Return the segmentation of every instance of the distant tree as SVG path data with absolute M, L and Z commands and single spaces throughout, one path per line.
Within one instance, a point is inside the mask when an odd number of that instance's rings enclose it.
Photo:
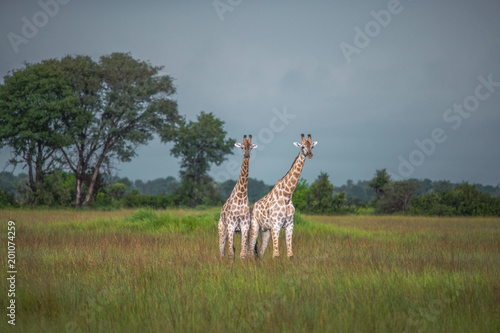
M 179 182 L 175 177 L 169 176 L 165 178 L 157 178 L 153 180 L 149 180 L 145 182 L 141 180 L 136 180 L 134 184 L 135 188 L 138 189 L 141 194 L 150 195 L 173 194 L 179 187 Z
M 175 192 L 179 187 L 179 182 L 173 176 L 169 176 L 166 178 L 159 178 L 149 181 L 145 184 L 146 190 L 145 194 L 153 195 L 164 194 L 171 194 Z
M 2 189 L 0 189 L 0 209 L 3 208 L 16 208 L 19 206 L 13 194 L 10 192 L 6 190 Z
M 322 171 L 318 176 L 316 180 L 311 184 L 310 189 L 311 201 L 309 205 L 311 210 L 316 213 L 325 213 L 331 211 L 333 206 L 334 194 L 334 187 L 329 180 L 328 174 Z
M 401 181 L 392 181 L 386 184 L 382 189 L 384 194 L 377 203 L 376 208 L 379 213 L 390 214 L 401 211 L 406 211 L 410 203 L 411 199 L 418 187 L 417 183 L 413 180 L 405 180 Z
M 443 193 L 442 195 L 441 202 L 445 205 L 455 208 L 457 215 L 467 216 L 482 215 L 489 215 L 483 213 L 484 203 L 488 201 L 489 195 L 481 192 L 473 185 L 467 183 L 463 183 L 450 190 Z
M 344 209 L 348 206 L 348 202 L 346 192 L 342 192 L 334 196 L 332 203 L 331 211 L 337 213 L 342 213 Z
M 273 187 L 272 185 L 268 185 L 263 182 L 262 180 L 258 180 L 254 178 L 249 177 L 248 182 L 248 198 L 251 204 L 257 201 L 269 192 Z M 235 180 L 233 183 L 233 187 L 236 182 Z
M 143 193 L 141 194 L 147 194 L 144 191 L 145 185 L 144 181 L 143 181 L 139 179 L 137 180 L 135 180 L 134 185 L 135 189 L 132 190 L 131 193 L 134 192 L 138 192 L 137 194 Z
M 16 189 L 18 178 L 11 172 L 4 171 L 0 172 L 0 189 L 4 190 L 8 192 L 13 195 L 16 193 Z
M 257 201 L 271 190 L 273 186 L 265 184 L 262 180 L 258 180 L 254 178 L 249 177 L 248 182 L 248 198 L 250 203 L 253 203 Z M 221 194 L 222 198 L 227 199 L 230 195 L 237 181 L 238 180 L 232 180 L 230 179 L 218 185 L 219 193 Z
M 238 180 L 229 179 L 219 184 L 218 189 L 220 196 L 225 199 L 229 198 L 230 195 L 237 181 Z
M 123 197 L 127 189 L 127 187 L 125 184 L 121 183 L 117 182 L 119 183 L 115 183 L 109 186 L 109 194 L 110 196 L 115 198 L 120 199 Z
M 61 150 L 69 169 L 74 173 L 76 180 L 76 191 L 75 206 L 87 205 L 95 195 L 97 179 L 103 167 L 111 168 L 113 160 L 130 161 L 136 154 L 137 146 L 146 143 L 152 139 L 155 132 L 161 131 L 163 141 L 171 141 L 181 119 L 177 110 L 177 103 L 170 98 L 175 92 L 172 78 L 168 75 L 160 75 L 162 68 L 134 59 L 127 53 L 115 53 L 101 57 L 98 63 L 86 56 L 66 57 L 60 60 L 50 60 L 45 62 L 55 70 L 69 78 L 72 95 L 78 98 L 78 111 L 81 116 L 78 120 L 63 119 L 68 127 L 73 127 L 78 129 L 69 134 L 71 145 L 61 145 Z M 87 181 L 87 192 L 84 199 L 84 185 Z
M 378 199 L 384 195 L 384 186 L 390 182 L 390 177 L 385 168 L 380 170 L 376 170 L 376 173 L 374 177 L 368 185 L 375 190 Z
M 193 207 L 201 203 L 208 204 L 212 202 L 212 199 L 222 200 L 215 189 L 212 178 L 207 175 L 210 168 L 210 164 L 220 165 L 226 159 L 226 155 L 232 154 L 232 148 L 236 140 L 230 138 L 226 138 L 226 133 L 223 128 L 224 122 L 218 119 L 211 113 L 202 112 L 197 117 L 197 122 L 190 121 L 187 123 L 182 123 L 174 140 L 174 145 L 171 151 L 172 156 L 181 157 L 181 185 L 177 192 L 182 197 L 186 200 L 184 203 Z M 213 198 L 215 194 L 218 198 Z
M 26 64 L 25 68 L 11 72 L 4 78 L 4 83 L 0 85 L 0 147 L 9 146 L 14 157 L 9 161 L 14 165 L 22 164 L 27 168 L 29 189 L 32 193 L 32 204 L 36 204 L 39 194 L 38 192 L 44 181 L 45 176 L 54 171 L 59 165 L 58 148 L 69 146 L 71 138 L 77 126 L 68 126 L 68 122 L 72 123 L 79 117 L 77 107 L 78 100 L 72 93 L 71 88 L 66 77 L 59 72 L 55 72 L 47 64 Z
M 311 208 L 309 207 L 311 199 L 311 194 L 310 187 L 305 179 L 301 178 L 298 183 L 293 194 L 292 201 L 294 206 L 299 212 L 304 213 L 310 212 Z
M 450 181 L 440 180 L 442 181 L 438 181 L 434 182 L 433 186 L 434 192 L 439 193 L 437 194 L 442 194 L 453 189 L 456 185 L 452 184 Z

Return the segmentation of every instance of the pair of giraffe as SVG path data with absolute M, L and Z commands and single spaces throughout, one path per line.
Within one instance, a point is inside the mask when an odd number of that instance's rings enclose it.
M 306 156 L 312 158 L 312 149 L 318 143 L 312 141 L 310 133 L 307 140 L 301 133 L 301 143 L 294 142 L 295 146 L 301 148 L 299 153 L 286 175 L 280 179 L 269 193 L 256 202 L 251 213 L 247 194 L 250 151 L 258 146 L 252 143 L 252 135 L 248 138 L 244 135 L 242 143 L 236 143 L 235 146 L 241 148 L 243 152 L 243 160 L 239 178 L 230 196 L 222 208 L 218 225 L 220 254 L 222 259 L 225 254 L 226 239 L 228 240 L 229 258 L 234 258 L 234 232 L 241 232 L 242 242 L 240 256 L 244 260 L 248 255 L 253 256 L 252 249 L 256 248 L 257 237 L 260 229 L 262 242 L 258 253 L 259 257 L 263 256 L 271 236 L 273 240 L 273 257 L 279 257 L 278 243 L 280 230 L 285 229 L 287 256 L 293 258 L 292 244 L 293 220 L 295 209 L 292 202 L 292 196 L 300 177 L 305 161 Z

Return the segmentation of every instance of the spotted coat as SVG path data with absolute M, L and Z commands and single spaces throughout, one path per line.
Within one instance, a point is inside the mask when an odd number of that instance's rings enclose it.
M 302 133 L 302 143 L 295 142 L 294 145 L 301 148 L 301 150 L 286 175 L 280 179 L 269 193 L 255 203 L 252 214 L 250 231 L 251 229 L 249 248 L 253 248 L 257 241 L 258 233 L 260 230 L 262 241 L 258 254 L 261 258 L 265 251 L 271 236 L 273 241 L 273 257 L 279 257 L 278 241 L 281 229 L 285 229 L 287 256 L 293 258 L 292 244 L 293 224 L 293 220 L 295 209 L 292 202 L 292 196 L 299 180 L 305 161 L 305 156 L 312 158 L 312 149 L 318 142 L 312 142 L 311 135 L 308 135 L 307 141 Z
M 234 258 L 234 232 L 241 232 L 242 245 L 240 255 L 243 260 L 246 257 L 251 219 L 249 202 L 247 194 L 250 153 L 251 149 L 257 148 L 257 145 L 251 143 L 252 137 L 250 134 L 248 141 L 245 134 L 242 144 L 236 142 L 235 147 L 243 148 L 243 160 L 239 178 L 230 196 L 223 206 L 218 224 L 220 256 L 222 259 L 225 255 L 226 239 L 228 243 L 228 258 Z

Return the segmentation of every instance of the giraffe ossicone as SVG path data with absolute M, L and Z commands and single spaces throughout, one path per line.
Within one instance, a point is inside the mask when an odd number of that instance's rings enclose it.
M 245 260 L 247 252 L 251 252 L 247 249 L 249 242 L 249 235 L 251 218 L 250 211 L 250 207 L 247 193 L 250 151 L 258 146 L 252 143 L 252 134 L 248 138 L 244 135 L 242 143 L 235 143 L 235 146 L 242 149 L 243 159 L 239 178 L 231 194 L 223 206 L 218 224 L 219 239 L 220 257 L 223 258 L 225 254 L 226 239 L 228 243 L 228 256 L 230 259 L 234 258 L 234 232 L 241 232 L 241 237 L 242 243 L 240 257 Z
M 295 210 L 292 201 L 292 196 L 300 177 L 305 161 L 306 156 L 312 158 L 312 149 L 318 142 L 313 142 L 310 133 L 307 139 L 301 133 L 301 143 L 296 142 L 292 143 L 301 150 L 295 159 L 290 169 L 284 177 L 280 179 L 269 193 L 255 203 L 252 212 L 251 223 L 250 244 L 249 249 L 253 248 L 257 241 L 258 233 L 260 230 L 262 241 L 258 253 L 259 257 L 263 256 L 271 236 L 273 240 L 273 257 L 279 257 L 278 241 L 281 229 L 285 229 L 287 254 L 289 258 L 293 257 L 292 245 L 293 223 L 293 218 Z

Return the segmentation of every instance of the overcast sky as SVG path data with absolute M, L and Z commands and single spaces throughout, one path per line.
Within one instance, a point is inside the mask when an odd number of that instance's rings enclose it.
M 113 52 L 130 52 L 134 58 L 164 66 L 164 72 L 175 78 L 179 111 L 192 121 L 202 111 L 211 112 L 224 121 L 227 134 L 241 143 L 243 134 L 251 134 L 259 148 L 251 155 L 250 176 L 272 185 L 287 172 L 299 151 L 292 143 L 300 140 L 300 133 L 311 134 L 314 141 L 318 141 L 313 158 L 306 161 L 302 175 L 311 183 L 321 171 L 327 172 L 333 184 L 339 186 L 348 180 L 370 180 L 377 169 L 386 168 L 395 179 L 412 177 L 422 179 L 461 181 L 497 185 L 500 181 L 500 1 L 416 1 L 266 1 L 244 0 L 198 1 L 114 1 L 52 0 L 30 1 L 1 0 L 0 25 L 0 77 L 27 61 L 32 63 L 68 55 L 89 55 L 95 59 Z M 178 160 L 170 156 L 170 147 L 156 140 L 137 150 L 138 156 L 131 162 L 118 165 L 118 173 L 133 180 L 172 176 L 178 177 Z M 212 168 L 212 176 L 219 181 L 237 178 L 242 159 L 241 150 L 234 147 L 234 154 L 221 166 Z M 4 149 L 0 155 L 1 168 L 11 155 Z

